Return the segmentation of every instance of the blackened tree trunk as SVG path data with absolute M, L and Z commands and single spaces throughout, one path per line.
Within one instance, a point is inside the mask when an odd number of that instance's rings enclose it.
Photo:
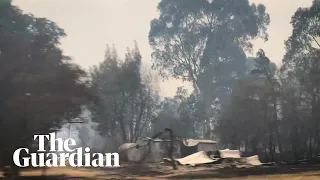
M 172 167 L 176 170 L 177 168 L 176 164 L 173 157 L 174 144 L 173 143 L 174 139 L 172 130 L 167 128 L 166 127 L 165 131 L 169 132 L 170 141 L 170 145 L 168 151 L 168 157 L 170 158 Z

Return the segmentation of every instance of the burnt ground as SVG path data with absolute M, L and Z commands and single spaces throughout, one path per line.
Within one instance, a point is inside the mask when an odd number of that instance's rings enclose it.
M 236 180 L 248 179 L 252 180 L 259 179 L 286 179 L 291 180 L 295 178 L 300 179 L 312 180 L 320 179 L 320 164 L 308 164 L 288 165 L 276 166 L 243 168 L 221 167 L 214 165 L 207 167 L 185 167 L 179 166 L 179 169 L 174 171 L 171 167 L 158 164 L 150 164 L 146 165 L 125 165 L 119 168 L 106 168 L 102 169 L 92 168 L 50 168 L 46 171 L 45 176 L 42 176 L 42 171 L 38 169 L 36 170 L 27 170 L 22 172 L 20 177 L 14 180 L 88 180 L 125 179 L 148 179 L 152 180 L 171 179 L 204 179 L 208 180 L 219 179 L 238 179 Z
M 206 169 L 200 170 L 198 171 L 175 175 L 170 176 L 168 179 L 211 179 L 215 178 L 220 179 L 230 179 L 242 177 L 250 177 L 248 176 L 255 177 L 271 176 L 284 175 L 292 175 L 293 177 L 298 176 L 302 174 L 311 174 L 314 176 L 318 176 L 319 180 L 320 178 L 320 164 L 318 165 L 297 165 L 285 166 L 263 167 L 241 168 L 233 168 L 229 167 L 214 169 L 216 170 Z

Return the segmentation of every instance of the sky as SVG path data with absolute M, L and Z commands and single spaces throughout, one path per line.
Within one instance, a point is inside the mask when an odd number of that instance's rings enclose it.
M 151 66 L 151 55 L 152 51 L 148 42 L 148 36 L 150 28 L 150 21 L 158 16 L 157 5 L 160 0 L 13 0 L 13 4 L 19 7 L 26 13 L 31 13 L 38 17 L 45 17 L 57 23 L 59 27 L 63 28 L 67 35 L 61 42 L 61 47 L 66 55 L 71 56 L 75 62 L 87 69 L 92 66 L 97 64 L 103 60 L 105 48 L 107 44 L 115 44 L 119 55 L 123 55 L 126 51 L 127 47 L 133 47 L 135 39 L 137 42 L 143 58 L 143 62 L 147 66 Z M 265 5 L 270 16 L 271 22 L 268 28 L 269 38 L 267 42 L 260 40 L 255 41 L 254 46 L 255 51 L 261 48 L 265 51 L 268 57 L 280 67 L 281 61 L 285 52 L 284 46 L 284 42 L 290 35 L 292 30 L 290 22 L 291 17 L 299 7 L 307 7 L 311 5 L 312 0 L 249 0 L 255 3 L 261 3 Z M 174 96 L 177 87 L 182 86 L 189 88 L 189 85 L 178 80 L 160 81 L 161 96 Z M 254 56 L 249 54 L 247 56 Z

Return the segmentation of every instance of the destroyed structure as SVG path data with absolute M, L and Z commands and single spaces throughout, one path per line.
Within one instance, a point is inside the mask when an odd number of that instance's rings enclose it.
M 194 166 L 208 164 L 230 164 L 238 166 L 257 166 L 262 165 L 257 155 L 249 157 L 241 157 L 239 150 L 233 150 L 227 149 L 221 150 L 217 142 L 212 140 L 194 139 L 180 139 L 176 138 L 173 143 L 174 145 L 174 149 L 173 156 L 174 160 L 177 164 L 184 165 Z M 141 138 L 135 143 L 127 143 L 120 146 L 118 150 L 120 157 L 124 157 L 127 161 L 136 163 L 143 162 L 153 163 L 166 162 L 171 162 L 171 160 L 168 156 L 168 148 L 170 140 L 157 139 L 147 138 Z
M 196 139 L 185 139 L 181 141 L 181 157 L 185 157 L 189 155 L 193 154 L 197 152 L 203 151 L 207 153 L 212 152 L 214 152 L 220 149 L 218 144 L 217 142 L 212 140 Z
M 141 138 L 135 143 L 126 143 L 120 146 L 119 148 L 119 152 L 120 156 L 125 157 L 128 161 L 135 162 L 139 162 L 144 161 L 156 163 L 154 162 L 160 162 L 164 159 L 163 158 L 167 157 L 167 151 L 169 144 L 170 140 L 155 139 L 147 138 Z M 176 158 L 181 157 L 180 148 L 180 143 L 178 140 L 174 142 L 174 148 L 173 157 Z
M 120 156 L 125 157 L 128 161 L 135 162 L 140 162 L 144 160 L 148 162 L 162 162 L 163 158 L 167 158 L 167 151 L 169 144 L 170 140 L 157 139 L 153 139 L 146 137 L 148 138 L 141 138 L 135 143 L 126 143 L 120 146 L 119 149 Z M 208 140 L 183 139 L 182 139 L 175 139 L 173 143 L 174 145 L 173 157 L 178 158 L 185 157 L 200 151 L 210 152 L 211 151 L 215 151 L 219 150 L 218 144 L 216 141 Z M 148 146 L 148 141 L 150 143 Z

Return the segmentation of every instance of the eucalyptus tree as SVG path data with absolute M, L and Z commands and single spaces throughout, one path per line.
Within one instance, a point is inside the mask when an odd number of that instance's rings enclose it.
M 202 121 L 205 125 L 212 123 L 212 118 L 210 118 L 214 102 L 218 102 L 223 105 L 228 103 L 230 94 L 234 85 L 235 79 L 245 73 L 246 50 L 251 50 L 253 46 L 251 40 L 258 38 L 268 39 L 266 31 L 270 20 L 269 16 L 264 5 L 250 4 L 248 0 L 174 0 L 162 0 L 157 7 L 160 12 L 160 16 L 151 22 L 151 29 L 149 35 L 149 41 L 153 51 L 152 55 L 153 59 L 153 67 L 158 70 L 163 77 L 180 79 L 192 83 L 197 103 L 197 107 L 198 111 L 195 117 Z M 210 131 L 206 125 L 204 130 L 205 131 Z

